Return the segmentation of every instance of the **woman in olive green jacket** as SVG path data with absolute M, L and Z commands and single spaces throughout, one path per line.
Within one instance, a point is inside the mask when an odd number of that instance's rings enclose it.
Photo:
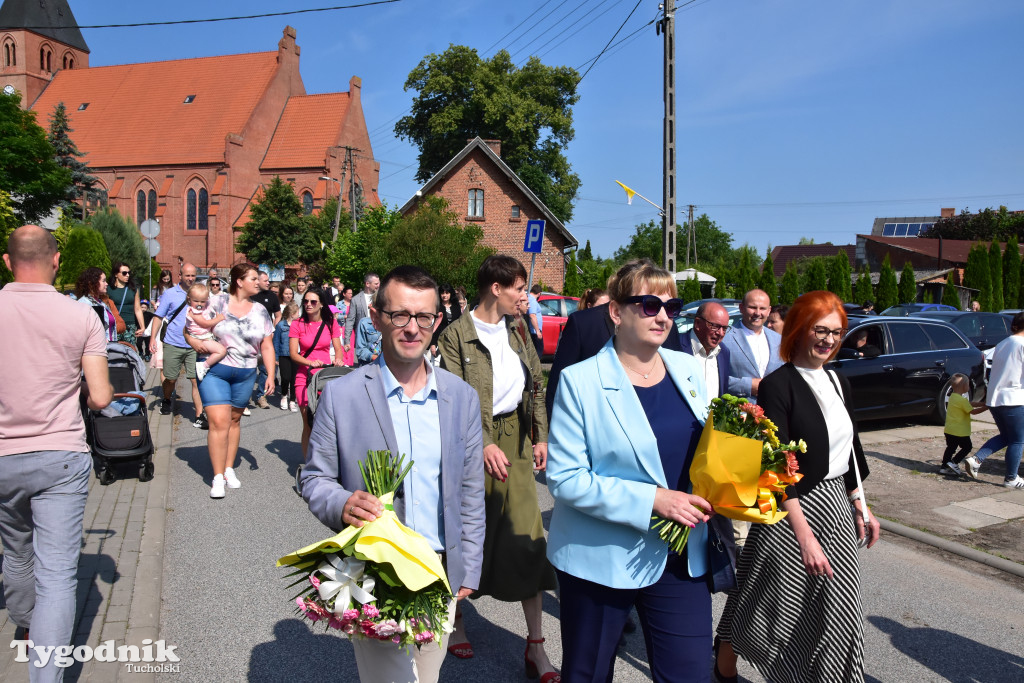
M 508 255 L 488 256 L 478 271 L 479 306 L 451 323 L 438 340 L 442 367 L 462 378 L 477 390 L 480 398 L 484 445 L 486 528 L 480 589 L 472 597 L 488 595 L 505 602 L 522 601 L 528 632 L 528 643 L 525 655 L 526 674 L 531 677 L 540 676 L 543 682 L 559 680 L 543 649 L 541 594 L 556 587 L 554 572 L 546 557 L 546 545 L 533 472 L 547 467 L 547 428 L 541 362 L 532 343 L 525 343 L 510 325 L 517 307 L 526 297 L 526 271 L 520 262 Z M 473 656 L 458 618 L 448 651 L 459 657 Z

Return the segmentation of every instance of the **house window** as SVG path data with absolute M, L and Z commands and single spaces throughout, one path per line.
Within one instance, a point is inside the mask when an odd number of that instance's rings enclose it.
M 302 199 L 303 211 L 304 215 L 311 215 L 314 207 L 313 195 L 308 191 L 302 192 Z
M 208 230 L 208 212 L 209 208 L 208 193 L 205 188 L 200 187 L 199 189 L 191 188 L 186 192 L 186 228 L 189 231 L 202 230 Z
M 484 218 L 484 191 L 481 189 L 469 189 L 468 210 L 467 215 L 470 217 Z
M 511 217 L 517 219 L 521 217 L 520 207 L 517 205 L 513 205 L 511 208 Z

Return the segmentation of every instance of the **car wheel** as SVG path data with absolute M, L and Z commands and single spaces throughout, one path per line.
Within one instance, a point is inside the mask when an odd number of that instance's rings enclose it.
M 949 400 L 952 393 L 952 377 L 944 383 L 944 384 L 937 397 L 935 410 L 933 414 L 935 421 L 939 424 L 945 424 L 946 413 Z

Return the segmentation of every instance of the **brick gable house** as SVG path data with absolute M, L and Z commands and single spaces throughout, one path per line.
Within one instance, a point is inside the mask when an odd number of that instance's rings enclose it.
M 548 290 L 562 292 L 567 264 L 567 249 L 578 246 L 578 241 L 500 157 L 500 142 L 477 137 L 471 141 L 398 210 L 403 216 L 415 212 L 422 197 L 437 196 L 447 199 L 450 209 L 464 216 L 466 224 L 477 224 L 484 231 L 483 244 L 519 259 L 529 272 L 531 258 L 523 250 L 527 221 L 539 218 L 546 221 L 542 252 L 537 257 L 533 282 L 541 282 Z
M 237 231 L 247 222 L 250 203 L 277 174 L 292 184 L 309 214 L 340 191 L 336 182 L 321 180 L 321 176 L 343 179 L 347 207 L 349 182 L 356 182 L 356 193 L 369 207 L 378 205 L 379 164 L 374 160 L 361 105 L 361 80 L 351 77 L 348 92 L 307 95 L 299 70 L 300 50 L 293 27 L 285 27 L 277 51 L 88 68 L 87 47 L 71 68 L 55 68 L 34 98 L 32 87 L 23 88 L 23 105 L 35 111 L 43 126 L 60 101 L 66 105 L 73 137 L 110 205 L 139 223 L 152 217 L 161 223 L 159 262 L 166 267 L 181 258 L 201 266 L 234 264 L 243 257 L 234 250 Z M 15 17 L 8 7 L 39 4 L 5 1 L 0 16 L 24 22 L 39 21 L 38 17 Z M 73 32 L 53 30 L 52 34 L 82 37 L 68 8 L 60 17 Z M 13 32 L 0 30 L 0 41 Z

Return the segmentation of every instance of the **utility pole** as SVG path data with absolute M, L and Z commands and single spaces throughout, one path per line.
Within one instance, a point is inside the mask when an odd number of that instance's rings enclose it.
M 664 119 L 663 140 L 664 144 L 663 161 L 663 177 L 664 181 L 663 194 L 663 266 L 672 273 L 676 272 L 676 220 L 675 199 L 676 173 L 675 78 L 674 74 L 675 52 L 674 40 L 675 28 L 675 0 L 665 0 L 663 4 L 664 16 L 658 25 L 664 36 Z M 687 259 L 689 255 L 688 246 Z
M 352 227 L 351 229 L 354 234 L 357 230 L 356 217 L 355 173 L 352 154 L 354 148 L 346 145 L 346 159 L 347 165 L 350 175 L 350 185 L 349 196 L 350 210 L 352 222 Z

